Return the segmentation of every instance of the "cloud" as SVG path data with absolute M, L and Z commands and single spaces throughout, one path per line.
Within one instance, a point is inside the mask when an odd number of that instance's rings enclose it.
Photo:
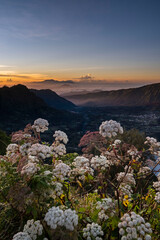
M 15 66 L 4 65 L 0 65 L 0 68 L 11 68 Z
M 74 78 L 81 81 L 90 81 L 94 79 L 94 77 L 91 77 L 93 76 L 89 73 L 86 75 L 84 75 L 78 78 Z
M 17 78 L 23 78 L 27 79 L 31 77 L 24 75 L 20 75 L 16 74 L 18 75 L 14 74 L 0 74 L 0 77 L 5 77 L 3 78 L 7 77 L 11 77 L 14 78 L 12 77 Z

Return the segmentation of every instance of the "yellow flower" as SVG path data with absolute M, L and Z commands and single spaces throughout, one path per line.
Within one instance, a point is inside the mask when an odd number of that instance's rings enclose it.
M 125 205 L 127 207 L 129 203 L 128 196 L 129 195 L 125 195 L 123 201 L 123 205 Z

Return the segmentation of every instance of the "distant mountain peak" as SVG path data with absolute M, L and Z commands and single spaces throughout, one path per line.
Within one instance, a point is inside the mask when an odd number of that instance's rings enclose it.
M 75 82 L 71 80 L 61 81 L 56 80 L 52 79 L 46 79 L 48 80 L 44 80 L 39 82 L 35 82 L 33 83 L 47 84 L 72 84 Z

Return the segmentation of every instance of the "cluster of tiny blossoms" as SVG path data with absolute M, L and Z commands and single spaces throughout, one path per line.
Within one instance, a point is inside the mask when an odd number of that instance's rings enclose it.
M 103 232 L 100 225 L 96 224 L 97 223 L 93 223 L 91 224 L 87 224 L 86 228 L 83 229 L 83 237 L 87 239 L 87 240 L 91 240 L 93 239 L 98 240 L 102 240 L 102 237 L 104 233 Z
M 33 126 L 32 124 L 32 128 L 36 130 L 36 132 L 43 132 L 47 130 L 48 130 L 48 128 L 49 124 L 47 120 L 40 118 L 39 118 L 35 120 Z
M 28 150 L 31 146 L 31 143 L 24 143 L 24 144 L 20 146 L 19 150 L 22 155 L 22 156 L 26 156 L 28 154 Z
M 102 123 L 99 128 L 99 131 L 100 135 L 104 136 L 102 137 L 107 137 L 112 138 L 110 137 L 115 137 L 118 133 L 123 134 L 123 129 L 120 124 L 120 123 L 117 122 L 112 120 L 110 120 L 108 121 L 102 122 Z
M 134 178 L 133 173 L 131 173 L 121 172 L 117 174 L 117 180 L 118 182 L 122 182 L 128 184 L 135 185 L 136 183 Z
M 53 171 L 54 176 L 61 180 L 65 180 L 63 179 L 68 176 L 70 172 L 70 170 L 71 170 L 69 166 L 62 162 L 61 162 L 56 165 L 54 170 Z
M 102 220 L 107 220 L 109 217 L 114 215 L 115 213 L 115 201 L 111 198 L 107 197 L 109 198 L 105 198 L 101 200 L 103 201 L 98 201 L 97 203 L 97 207 L 95 207 L 99 210 L 101 211 L 98 214 L 99 219 Z
M 63 226 L 68 230 L 73 231 L 74 229 L 78 224 L 78 216 L 75 211 L 74 211 L 70 209 L 64 210 L 64 211 L 62 210 L 58 207 L 51 207 L 46 214 L 44 219 L 49 227 L 52 229 L 56 229 L 58 227 L 63 227 Z
M 71 171 L 71 175 L 74 176 L 78 176 L 79 179 L 84 181 L 85 179 L 85 175 L 88 174 L 92 175 L 94 174 L 94 170 L 91 168 L 89 166 L 90 162 L 89 164 L 89 159 L 86 158 L 82 156 L 83 157 L 79 156 L 75 158 L 72 164 L 74 167 Z
M 7 157 L 11 157 L 16 153 L 17 153 L 19 148 L 17 144 L 9 144 L 7 147 L 6 151 L 6 155 Z
M 23 232 L 29 233 L 27 234 L 30 235 L 30 236 L 32 240 L 36 240 L 38 236 L 41 236 L 43 232 L 43 227 L 39 220 L 35 221 L 32 219 L 30 221 L 29 219 L 24 227 Z
M 43 144 L 35 143 L 37 144 L 33 144 L 28 150 L 28 155 L 35 156 L 38 158 L 43 159 L 43 160 L 47 158 L 51 157 L 52 153 L 51 148 L 48 146 Z
M 160 142 L 156 141 L 158 140 L 152 137 L 146 137 L 146 141 L 144 143 L 149 145 L 153 148 L 155 148 L 160 147 Z
M 23 175 L 32 176 L 33 175 L 40 169 L 36 163 L 28 162 L 28 164 L 27 164 L 22 168 L 21 173 Z
M 120 197 L 124 197 L 126 194 L 128 196 L 128 200 L 130 200 L 132 195 L 133 191 L 130 185 L 129 185 L 125 183 L 121 183 L 119 186 L 119 193 Z
M 13 236 L 13 240 L 32 240 L 29 234 L 25 232 L 19 232 Z
M 153 186 L 157 192 L 155 196 L 155 201 L 156 199 L 157 203 L 160 203 L 160 179 L 158 176 L 158 181 L 154 182 L 153 185 Z M 159 173 L 159 175 L 160 175 L 160 174 Z
M 54 158 L 55 157 L 62 156 L 65 154 L 66 154 L 66 149 L 65 145 L 61 143 L 60 145 L 59 142 L 56 142 L 52 144 L 51 149 L 53 153 Z
M 65 132 L 58 130 L 57 132 L 56 130 L 53 136 L 54 137 L 56 142 L 64 142 L 62 143 L 67 144 L 68 140 L 67 134 Z
M 110 165 L 109 162 L 105 156 L 94 156 L 96 157 L 92 157 L 91 162 L 91 167 L 95 169 L 96 170 L 107 170 L 105 169 L 109 168 Z
M 81 156 L 77 156 L 74 160 L 72 164 L 74 167 L 78 168 L 85 167 L 89 167 L 89 159 L 88 159 L 85 157 Z
M 141 240 L 145 239 L 146 240 L 150 240 L 151 238 L 150 233 L 151 235 L 152 231 L 150 223 L 145 223 L 145 222 L 144 218 L 134 212 L 132 212 L 128 214 L 127 213 L 123 215 L 122 219 L 121 217 L 121 221 L 118 225 L 119 229 L 119 233 L 122 237 L 121 236 L 121 240 L 125 240 L 134 239 Z

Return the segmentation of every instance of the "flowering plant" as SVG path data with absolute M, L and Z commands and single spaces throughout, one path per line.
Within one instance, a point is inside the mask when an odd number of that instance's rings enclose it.
M 123 141 L 123 129 L 121 125 L 115 121 L 107 121 L 102 123 L 99 133 L 93 136 L 89 135 L 92 140 L 93 146 L 99 150 L 91 154 L 91 148 L 86 147 L 83 155 L 79 156 L 75 153 L 66 154 L 65 144 L 69 141 L 67 135 L 63 132 L 59 130 L 53 134 L 54 139 L 52 144 L 42 142 L 40 133 L 48 130 L 49 124 L 47 120 L 41 119 L 37 119 L 33 125 L 28 125 L 24 130 L 12 134 L 12 143 L 7 146 L 6 154 L 0 157 L 0 239 L 50 240 L 67 239 L 75 240 L 80 239 L 95 240 L 108 239 L 112 240 L 143 239 L 148 240 L 153 239 L 157 240 L 160 239 L 160 171 L 158 167 L 160 160 L 160 143 L 155 139 L 147 137 L 144 144 L 145 148 L 138 149 L 132 143 Z M 102 141 L 101 145 L 98 140 Z

